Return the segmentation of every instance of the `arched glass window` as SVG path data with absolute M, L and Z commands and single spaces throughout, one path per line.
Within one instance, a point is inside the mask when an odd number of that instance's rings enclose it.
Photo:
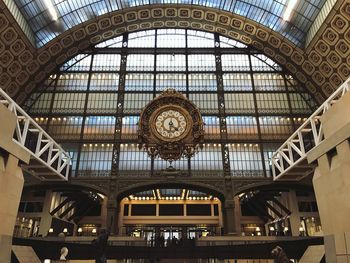
M 124 36 L 128 42 L 124 47 L 121 43 L 122 37 L 117 37 L 96 45 L 94 49 L 79 55 L 62 65 L 59 71 L 44 83 L 28 102 L 36 101 L 27 105 L 32 116 L 43 121 L 41 125 L 72 154 L 74 163 L 73 176 L 108 176 L 111 172 L 113 151 L 117 151 L 117 167 L 121 175 L 134 176 L 150 176 L 168 167 L 169 163 L 159 159 L 153 160 L 137 147 L 137 127 L 139 115 L 146 104 L 167 88 L 174 88 L 183 94 L 197 105 L 201 112 L 205 123 L 205 146 L 191 160 L 183 159 L 171 163 L 174 167 L 191 176 L 223 176 L 223 151 L 228 150 L 231 176 L 248 177 L 271 177 L 269 162 L 271 154 L 313 111 L 316 105 L 311 96 L 289 75 L 276 63 L 264 55 L 232 39 L 205 32 L 181 29 L 159 29 L 133 33 Z M 115 138 L 115 131 L 121 129 L 121 138 Z M 122 54 L 126 54 L 126 62 L 123 66 Z M 223 123 L 227 129 L 222 129 Z

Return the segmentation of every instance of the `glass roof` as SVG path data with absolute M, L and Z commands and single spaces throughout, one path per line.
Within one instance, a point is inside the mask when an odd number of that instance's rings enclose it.
M 130 7 L 155 4 L 186 4 L 196 6 L 196 5 L 215 8 L 231 12 L 253 20 L 269 28 L 278 32 L 285 37 L 298 46 L 303 47 L 306 37 L 307 32 L 315 19 L 326 0 L 299 0 L 289 23 L 283 20 L 284 13 L 289 0 L 190 0 L 91 0 L 14 0 L 36 36 L 37 47 L 41 47 L 61 33 L 81 23 L 100 15 Z M 58 18 L 55 22 L 50 15 L 54 10 Z M 51 1 L 54 7 L 49 9 L 45 3 Z

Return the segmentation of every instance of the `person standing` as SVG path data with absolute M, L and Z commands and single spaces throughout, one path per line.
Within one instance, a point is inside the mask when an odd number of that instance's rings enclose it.
M 92 243 L 94 245 L 96 253 L 95 256 L 95 263 L 106 263 L 107 261 L 106 254 L 106 250 L 108 243 L 109 232 L 105 229 L 101 229 L 100 233 L 98 237 L 98 238 L 93 240 Z

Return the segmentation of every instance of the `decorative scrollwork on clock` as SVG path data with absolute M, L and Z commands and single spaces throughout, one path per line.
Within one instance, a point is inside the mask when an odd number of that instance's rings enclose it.
M 192 157 L 203 145 L 204 133 L 203 123 L 201 115 L 197 107 L 180 93 L 173 89 L 166 89 L 163 93 L 146 105 L 141 113 L 138 130 L 139 148 L 146 150 L 151 157 L 159 157 L 171 162 L 185 156 L 188 158 Z

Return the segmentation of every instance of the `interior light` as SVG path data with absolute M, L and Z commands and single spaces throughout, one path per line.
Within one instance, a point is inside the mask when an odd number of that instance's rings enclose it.
M 93 228 L 92 231 L 93 234 L 97 233 L 97 232 L 96 228 Z
M 78 233 L 82 233 L 82 228 L 80 226 L 77 231 Z
M 51 0 L 44 0 L 44 4 L 45 4 L 51 16 L 54 21 L 58 20 L 58 16 L 54 6 Z
M 289 21 L 291 17 L 291 14 L 295 7 L 298 1 L 299 0 L 289 0 L 287 7 L 283 16 L 283 18 L 285 21 Z
M 53 228 L 50 228 L 48 232 L 51 233 L 53 233 Z
M 65 227 L 63 230 L 63 233 L 67 233 L 68 231 L 67 227 L 66 229 Z
M 102 199 L 106 198 L 105 197 L 105 196 L 99 193 L 96 194 Z

